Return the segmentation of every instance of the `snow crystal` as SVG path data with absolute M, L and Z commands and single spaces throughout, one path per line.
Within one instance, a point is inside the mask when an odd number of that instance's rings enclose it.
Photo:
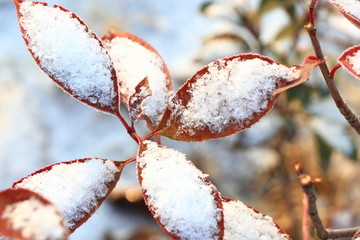
M 142 182 L 142 186 L 147 196 L 147 203 L 154 212 L 154 217 L 159 219 L 160 223 L 164 226 L 167 231 L 182 239 L 202 240 L 205 239 L 214 239 L 213 235 L 217 234 L 219 230 L 217 224 L 221 211 L 217 206 L 214 197 L 211 193 L 216 190 L 214 186 L 203 181 L 203 177 L 207 177 L 199 170 L 182 154 L 172 149 L 165 148 L 149 141 L 145 141 L 147 148 L 138 158 L 138 165 L 142 169 L 141 174 Z
M 50 205 L 46 205 L 37 199 L 33 197 L 32 198 L 6 206 L 2 218 L 7 219 L 10 223 L 13 229 L 17 231 L 21 231 L 22 234 L 25 238 L 42 240 L 49 239 L 55 240 L 60 239 L 64 239 L 66 234 L 66 230 L 62 225 L 62 218 L 59 214 L 54 206 Z
M 223 202 L 224 212 L 225 229 L 224 236 L 224 240 L 239 240 L 237 239 L 246 240 L 287 240 L 288 238 L 286 234 L 280 233 L 278 228 L 274 223 L 271 217 L 262 215 L 261 213 L 257 213 L 252 209 L 248 207 L 240 201 L 232 201 L 228 202 Z
M 360 76 L 360 50 L 359 50 L 353 54 L 347 56 L 346 61 L 350 64 L 352 68 L 358 76 L 359 74 Z
M 329 2 L 337 6 L 343 11 L 351 15 L 357 19 L 360 19 L 360 2 L 357 0 L 329 0 Z
M 93 104 L 98 104 L 102 107 L 111 107 L 113 104 L 113 100 L 117 93 L 114 90 L 114 84 L 112 80 L 112 62 L 105 49 L 101 47 L 99 42 L 94 36 L 93 32 L 87 32 L 86 26 L 80 23 L 79 20 L 73 17 L 71 12 L 67 12 L 63 11 L 58 8 L 50 8 L 38 3 L 29 2 L 20 3 L 20 12 L 22 16 L 19 20 L 20 24 L 25 29 L 24 37 L 28 42 L 28 46 L 34 55 L 40 62 L 40 66 L 51 76 L 63 85 L 67 89 L 71 90 L 75 97 L 89 102 Z
M 202 130 L 208 127 L 212 133 L 221 133 L 229 125 L 236 124 L 241 127 L 248 122 L 254 114 L 264 111 L 268 106 L 268 102 L 273 96 L 272 94 L 279 82 L 279 78 L 289 81 L 299 77 L 299 71 L 294 68 L 289 68 L 283 65 L 271 64 L 263 60 L 257 58 L 246 60 L 240 60 L 236 58 L 232 60 L 221 60 L 211 63 L 208 67 L 208 72 L 198 78 L 192 85 L 189 91 L 191 94 L 191 99 L 185 107 L 181 105 L 181 102 L 175 102 L 173 106 L 175 110 L 173 115 L 180 116 L 180 122 L 184 128 L 179 131 L 187 131 L 192 134 L 193 129 Z
M 119 171 L 112 161 L 93 158 L 84 162 L 75 162 L 68 164 L 63 163 L 55 165 L 50 170 L 38 173 L 28 177 L 17 183 L 14 187 L 26 188 L 38 193 L 52 202 L 53 202 L 65 218 L 65 223 L 69 228 L 73 228 L 76 222 L 82 220 L 87 214 L 92 212 L 97 206 L 99 200 L 105 197 L 108 191 L 108 184 L 115 180 L 115 174 Z
M 117 77 L 120 82 L 120 93 L 127 97 L 126 102 L 128 102 L 128 97 L 135 93 L 135 87 L 146 77 L 148 77 L 150 88 L 152 92 L 152 96 L 147 97 L 142 103 L 141 107 L 144 115 L 148 116 L 153 120 L 153 124 L 156 124 L 160 119 L 168 103 L 169 95 L 168 97 L 167 78 L 164 67 L 164 63 L 161 57 L 138 43 L 124 37 L 116 37 L 111 40 L 111 42 L 105 39 L 104 44 L 108 51 L 114 64 L 117 73 Z

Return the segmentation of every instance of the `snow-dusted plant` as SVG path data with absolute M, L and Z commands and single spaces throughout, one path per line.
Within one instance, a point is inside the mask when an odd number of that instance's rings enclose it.
M 202 141 L 224 137 L 238 132 L 253 125 L 272 109 L 282 91 L 307 81 L 313 68 L 325 62 L 321 57 L 307 56 L 301 65 L 287 66 L 261 55 L 250 53 L 219 59 L 202 68 L 174 93 L 169 72 L 159 53 L 145 41 L 131 34 L 110 30 L 107 35 L 100 38 L 74 13 L 58 5 L 51 7 L 45 3 L 20 0 L 14 0 L 23 37 L 30 52 L 37 64 L 62 89 L 83 103 L 118 118 L 124 126 L 129 135 L 139 145 L 136 157 L 122 162 L 98 158 L 78 159 L 45 167 L 14 183 L 12 187 L 0 193 L 0 236 L 23 240 L 64 240 L 91 216 L 112 191 L 119 179 L 123 166 L 136 160 L 138 178 L 146 204 L 161 228 L 173 239 L 191 239 L 195 240 L 214 239 L 291 239 L 269 216 L 264 215 L 240 201 L 224 197 L 210 181 L 207 175 L 199 170 L 184 154 L 161 145 L 159 137 L 163 136 L 180 141 Z M 343 54 L 338 61 L 355 75 L 360 76 L 359 47 L 354 47 Z M 359 19 L 345 1 L 333 0 L 334 4 L 352 21 Z M 150 133 L 144 137 L 138 135 L 135 126 L 136 120 L 146 120 Z M 120 111 L 121 103 L 128 108 L 131 124 L 125 120 Z M 358 7 L 358 1 L 351 1 Z

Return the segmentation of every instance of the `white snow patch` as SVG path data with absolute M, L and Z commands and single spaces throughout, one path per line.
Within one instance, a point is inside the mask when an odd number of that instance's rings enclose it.
M 98 201 L 106 196 L 108 189 L 108 184 L 115 180 L 115 174 L 119 171 L 112 161 L 93 158 L 84 162 L 76 162 L 69 164 L 62 163 L 54 166 L 48 171 L 41 172 L 26 178 L 14 186 L 15 187 L 25 188 L 38 193 L 55 204 L 64 217 L 65 223 L 69 228 L 73 228 L 76 222 L 83 219 L 87 214 L 92 212 L 98 205 Z
M 186 107 L 182 106 L 181 101 L 173 103 L 174 112 L 172 117 L 180 116 L 180 122 L 182 125 L 181 131 L 188 131 L 189 134 L 194 134 L 193 129 L 198 130 L 202 130 L 208 127 L 212 133 L 220 133 L 226 129 L 230 125 L 235 124 L 241 127 L 249 122 L 254 114 L 264 111 L 268 105 L 268 101 L 273 97 L 272 93 L 281 78 L 288 81 L 298 78 L 300 71 L 295 68 L 289 68 L 283 65 L 275 64 L 271 64 L 263 60 L 257 58 L 246 60 L 240 60 L 236 58 L 232 60 L 219 60 L 208 65 L 208 72 L 197 79 L 188 91 L 191 93 L 191 98 Z
M 34 55 L 40 62 L 40 66 L 51 76 L 58 81 L 67 89 L 73 92 L 74 96 L 82 100 L 85 100 L 93 104 L 97 104 L 102 107 L 112 107 L 117 93 L 114 90 L 114 83 L 111 78 L 112 76 L 112 62 L 105 49 L 100 46 L 100 42 L 95 38 L 93 32 L 87 32 L 86 27 L 73 17 L 71 12 L 66 12 L 58 8 L 51 8 L 29 1 L 20 4 L 20 12 L 23 16 L 18 20 L 25 31 L 24 37 L 28 42 L 28 46 Z
M 265 216 L 260 213 L 255 212 L 254 210 L 248 207 L 240 201 L 231 201 L 229 202 L 223 202 L 224 212 L 225 229 L 224 234 L 224 240 L 239 240 L 237 239 L 246 240 L 287 240 L 288 238 L 286 234 L 280 233 L 272 218 L 268 216 Z
M 66 229 L 62 225 L 62 218 L 57 211 L 55 207 L 49 204 L 46 205 L 37 199 L 33 197 L 32 198 L 6 206 L 1 218 L 7 219 L 10 223 L 13 229 L 17 231 L 21 231 L 22 235 L 26 238 L 31 239 L 29 238 L 40 240 L 57 240 L 64 239 L 66 233 Z
M 360 18 L 360 2 L 357 0 L 327 0 L 331 3 L 340 7 L 341 10 L 351 15 L 357 19 L 359 20 Z
M 182 239 L 202 240 L 205 239 L 216 239 L 215 236 L 219 231 L 217 223 L 220 219 L 222 210 L 217 207 L 214 196 L 212 192 L 217 191 L 215 187 L 208 183 L 204 182 L 205 175 L 199 170 L 182 154 L 175 150 L 162 147 L 150 141 L 145 141 L 147 148 L 138 158 L 138 164 L 141 169 L 142 187 L 147 197 L 147 203 L 154 212 L 154 217 L 158 219 L 168 232 Z
M 117 73 L 117 77 L 120 83 L 120 93 L 128 97 L 135 93 L 135 87 L 146 77 L 148 77 L 150 88 L 152 92 L 152 96 L 147 97 L 142 103 L 141 106 L 144 115 L 148 116 L 154 124 L 158 123 L 168 103 L 169 93 L 167 86 L 167 78 L 164 67 L 164 62 L 161 57 L 140 44 L 125 37 L 115 37 L 110 41 L 105 39 L 104 44 L 108 51 L 114 64 Z
M 352 68 L 357 75 L 360 75 L 360 50 L 359 50 L 353 54 L 349 55 L 346 57 L 346 61 L 350 64 Z

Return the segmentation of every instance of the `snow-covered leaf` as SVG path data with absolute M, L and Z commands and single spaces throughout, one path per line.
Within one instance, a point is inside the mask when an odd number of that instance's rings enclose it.
M 129 97 L 129 101 L 128 105 L 130 116 L 132 120 L 133 123 L 135 121 L 141 116 L 142 112 L 141 105 L 144 100 L 148 97 L 152 95 L 152 92 L 150 88 L 148 78 L 146 77 L 135 87 L 135 91 L 134 94 Z
M 41 69 L 45 72 L 64 90 L 82 102 L 104 112 L 114 114 L 118 113 L 119 99 L 117 87 L 116 73 L 110 58 L 98 37 L 92 32 L 78 16 L 66 9 L 60 6 L 48 7 L 46 3 L 26 1 L 19 1 L 14 0 L 18 13 L 19 22 L 21 31 L 26 44 L 30 52 Z
M 85 159 L 79 159 L 71 161 L 59 163 L 46 167 L 35 172 L 13 184 L 13 188 L 25 188 L 34 191 L 54 203 L 64 217 L 66 225 L 72 232 L 87 220 L 96 210 L 107 197 L 115 186 L 120 176 L 120 171 L 113 161 L 105 159 L 95 158 L 87 158 Z
M 347 19 L 357 27 L 360 28 L 360 2 L 357 0 L 328 0 L 331 4 L 335 6 Z
M 159 54 L 149 43 L 138 37 L 129 33 L 124 33 L 114 30 L 110 30 L 108 34 L 102 37 L 104 44 L 110 55 L 115 67 L 119 83 L 119 87 L 121 95 L 121 100 L 125 105 L 129 107 L 129 97 L 134 94 L 136 86 L 147 76 L 149 83 L 153 95 L 147 97 L 141 104 L 142 116 L 148 123 L 148 127 L 154 127 L 160 119 L 167 105 L 169 97 L 172 91 L 172 82 L 167 68 L 163 60 Z
M 226 136 L 240 131 L 251 126 L 266 114 L 274 105 L 278 97 L 277 93 L 308 80 L 310 70 L 321 62 L 311 57 L 306 58 L 302 66 L 298 66 L 288 67 L 278 63 L 266 57 L 254 54 L 242 54 L 227 58 L 221 59 L 211 63 L 207 66 L 199 71 L 180 88 L 172 99 L 165 112 L 155 132 L 167 137 L 177 140 L 184 141 L 202 141 Z
M 359 231 L 353 236 L 352 240 L 360 240 L 360 231 Z
M 341 65 L 343 67 L 353 75 L 358 78 L 360 79 L 360 45 L 358 45 L 350 48 L 349 48 L 342 53 L 338 59 L 338 61 Z
M 223 239 L 223 218 L 222 201 L 220 195 L 215 187 L 210 182 L 206 175 L 198 169 L 182 154 L 175 150 L 164 147 L 149 141 L 145 141 L 139 148 L 137 159 L 137 172 L 139 181 L 142 188 L 145 201 L 156 220 L 167 234 L 174 239 L 190 239 L 194 240 L 213 239 Z
M 287 234 L 283 232 L 270 216 L 264 215 L 250 207 L 249 207 L 241 202 L 242 201 L 223 198 L 224 218 L 224 240 L 255 240 L 253 239 L 267 240 L 271 239 L 278 240 L 290 240 L 290 238 Z
M 0 236 L 22 240 L 63 240 L 67 239 L 69 232 L 67 227 L 65 227 L 63 219 L 59 212 L 53 204 L 38 194 L 26 189 L 19 188 L 17 189 L 8 189 L 0 193 Z

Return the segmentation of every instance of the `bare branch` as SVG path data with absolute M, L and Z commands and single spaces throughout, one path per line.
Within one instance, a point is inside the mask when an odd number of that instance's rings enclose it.
M 306 194 L 303 194 L 303 208 L 302 225 L 302 234 L 303 240 L 308 240 L 310 239 L 309 230 L 309 224 L 308 211 L 309 207 Z
M 345 118 L 348 122 L 350 126 L 354 128 L 360 136 L 360 123 L 359 119 L 350 109 L 344 101 L 341 96 L 336 87 L 333 79 L 326 62 L 322 62 L 319 66 L 324 79 L 327 85 L 331 95 L 336 105 L 340 112 Z M 314 25 L 314 12 L 316 4 L 316 0 L 312 0 L 311 4 L 309 4 L 309 8 L 308 10 L 310 23 L 305 26 L 309 35 L 315 53 L 319 60 L 325 60 L 319 41 L 317 37 L 317 33 L 316 29 Z
M 308 214 L 311 220 L 318 238 L 325 240 L 328 239 L 334 239 L 348 237 L 352 237 L 360 228 L 360 227 L 349 228 L 345 229 L 333 229 L 325 228 L 322 222 L 318 213 L 316 201 L 315 183 L 321 182 L 321 179 L 312 177 L 304 172 L 301 163 L 295 164 L 295 169 L 298 176 L 298 179 L 303 191 L 306 195 L 308 203 Z

